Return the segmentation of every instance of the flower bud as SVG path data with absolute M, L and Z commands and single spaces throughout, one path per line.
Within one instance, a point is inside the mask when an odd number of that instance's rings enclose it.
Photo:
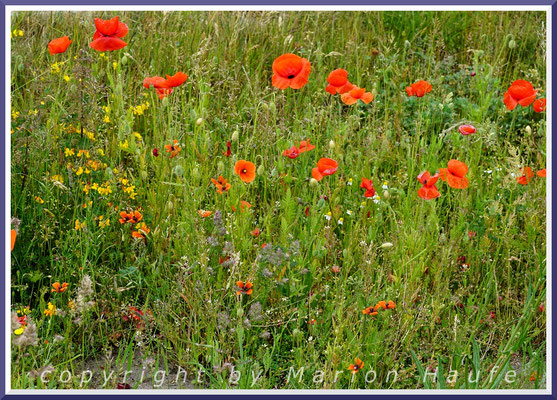
M 142 170 L 140 174 L 142 180 L 146 181 L 148 177 L 148 175 L 147 171 L 143 170 Z
M 168 97 L 164 97 L 162 100 L 162 105 L 164 106 L 168 106 L 168 101 L 169 103 Z
M 386 199 L 388 199 L 390 196 L 389 192 L 386 190 L 384 190 L 383 194 L 383 198 Z
M 128 57 L 125 55 L 124 55 L 121 60 L 121 64 L 124 65 L 126 65 L 128 61 Z
M 272 100 L 269 104 L 269 108 L 273 114 L 274 113 L 276 112 L 276 107 L 274 102 Z
M 393 247 L 394 246 L 393 243 L 389 242 L 386 242 L 381 245 L 382 250 L 383 249 L 388 249 Z
M 180 165 L 176 165 L 173 170 L 173 172 L 176 176 L 181 177 L 183 174 L 184 170 L 182 166 Z
M 260 165 L 257 169 L 257 174 L 259 175 L 263 175 L 265 173 L 265 169 L 264 165 Z
M 174 205 L 172 201 L 170 199 L 166 204 L 166 211 L 170 212 L 174 209 Z
M 217 164 L 217 168 L 219 172 L 224 170 L 225 166 L 223 161 L 219 161 Z
M 335 142 L 332 140 L 330 140 L 329 144 L 329 148 L 332 149 L 336 148 L 335 147 Z
M 515 40 L 511 39 L 508 43 L 508 47 L 511 49 L 514 49 L 516 47 L 516 43 Z
M 196 121 L 196 125 L 199 126 L 201 126 L 203 122 L 203 119 L 202 118 L 198 118 Z
M 239 133 L 238 130 L 236 130 L 232 133 L 231 140 L 232 141 L 237 141 L 239 137 Z
M 318 185 L 318 181 L 316 179 L 312 178 L 311 178 L 309 182 L 310 186 L 314 187 Z
M 527 136 L 531 135 L 532 131 L 532 128 L 528 125 L 527 127 L 526 125 L 525 131 Z

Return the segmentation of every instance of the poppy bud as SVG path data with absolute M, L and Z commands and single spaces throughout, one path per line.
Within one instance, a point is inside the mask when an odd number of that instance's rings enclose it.
M 217 164 L 217 168 L 219 172 L 224 170 L 225 167 L 223 162 L 221 161 L 220 160 Z
M 192 171 L 191 175 L 194 179 L 198 179 L 199 177 L 199 170 L 196 166 Z
M 162 104 L 163 106 L 167 106 L 169 101 L 168 98 L 169 97 L 164 97 L 162 100 Z
M 147 180 L 148 176 L 148 173 L 144 170 L 142 170 L 140 174 L 142 180 L 145 180 L 143 181 Z
M 512 38 L 508 43 L 508 45 L 510 49 L 514 49 L 516 47 L 516 43 Z
M 531 135 L 532 131 L 532 128 L 528 125 L 527 127 L 526 125 L 525 131 L 527 136 Z
M 259 175 L 263 175 L 265 173 L 265 169 L 264 165 L 260 165 L 257 169 L 257 174 Z
M 312 178 L 311 178 L 309 182 L 310 186 L 314 187 L 318 185 L 318 181 L 316 179 Z
M 244 313 L 244 310 L 242 308 L 238 308 L 237 311 L 237 315 L 238 317 L 242 317 Z
M 173 202 L 170 200 L 169 200 L 166 205 L 166 210 L 170 212 L 173 210 L 174 206 Z
M 156 148 L 154 148 L 152 152 L 155 157 L 158 157 L 159 156 L 158 149 Z
M 238 130 L 235 130 L 232 134 L 231 140 L 233 141 L 237 141 L 239 137 L 239 133 Z
M 267 111 L 269 110 L 269 107 L 267 103 L 262 103 L 261 105 L 264 110 Z
M 124 65 L 126 65 L 128 61 L 128 57 L 125 55 L 124 55 L 121 60 L 121 64 Z
M 383 197 L 386 199 L 388 199 L 390 196 L 389 192 L 386 190 L 383 192 Z
M 196 125 L 199 126 L 201 126 L 203 122 L 203 119 L 202 118 L 198 118 L 196 121 Z
M 329 148 L 332 149 L 336 148 L 335 147 L 335 142 L 332 140 L 330 140 L 329 144 Z
M 474 71 L 473 70 L 470 74 L 471 78 L 472 77 L 476 76 L 476 72 Z
M 387 242 L 386 242 L 381 245 L 382 250 L 383 249 L 388 249 L 393 247 L 394 246 L 393 243 Z
M 269 108 L 273 114 L 274 113 L 276 112 L 276 107 L 274 102 L 272 100 L 269 104 Z
M 180 177 L 182 176 L 184 171 L 182 166 L 180 165 L 176 165 L 174 168 L 173 173 L 178 176 Z

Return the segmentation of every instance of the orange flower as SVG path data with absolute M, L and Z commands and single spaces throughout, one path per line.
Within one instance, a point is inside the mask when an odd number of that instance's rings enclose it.
M 250 232 L 252 236 L 257 237 L 261 236 L 260 235 L 260 230 L 259 228 L 255 228 L 254 230 Z
M 320 181 L 325 176 L 334 174 L 338 168 L 338 163 L 334 160 L 327 158 L 321 158 L 318 162 L 317 167 L 312 169 L 312 177 L 318 181 Z
M 198 214 L 202 217 L 204 218 L 209 217 L 212 213 L 212 211 L 200 210 L 198 210 Z
M 476 128 L 472 125 L 468 125 L 460 125 L 458 129 L 461 134 L 466 136 L 472 134 L 476 132 Z
M 187 80 L 188 76 L 183 72 L 179 71 L 174 76 L 166 75 L 166 79 L 159 76 L 149 77 L 145 78 L 143 82 L 143 86 L 148 89 L 154 87 L 158 96 L 161 100 L 165 97 L 169 95 L 173 92 L 173 88 L 177 87 L 183 84 Z
M 300 141 L 299 150 L 300 153 L 306 152 L 315 149 L 315 146 L 311 144 L 310 143 L 310 139 L 306 139 L 308 140 L 304 140 Z
M 287 54 L 282 55 L 274 60 L 272 67 L 274 75 L 272 77 L 272 85 L 277 88 L 281 89 L 285 89 L 289 87 L 293 89 L 301 89 L 308 81 L 308 77 L 311 71 L 311 66 L 308 60 L 300 57 L 294 54 L 287 53 Z
M 251 162 L 243 160 L 238 160 L 235 165 L 235 173 L 239 176 L 241 180 L 247 183 L 252 182 L 255 178 L 256 174 L 255 173 L 255 165 Z
M 376 311 L 377 310 L 380 308 L 385 309 L 383 310 L 389 309 L 393 309 L 397 306 L 396 305 L 392 300 L 387 301 L 389 302 L 383 301 L 379 301 L 375 307 Z
M 535 100 L 533 103 L 533 107 L 534 111 L 538 113 L 541 112 L 545 111 L 546 107 L 546 98 L 542 98 Z
M 103 20 L 99 18 L 95 18 L 95 24 L 97 29 L 93 37 L 93 41 L 88 45 L 92 48 L 101 52 L 118 50 L 128 45 L 127 43 L 120 39 L 127 35 L 128 31 L 127 25 L 119 21 L 119 17 L 115 17 L 109 20 Z
M 136 223 L 142 220 L 143 216 L 138 210 L 136 210 L 132 212 L 121 211 L 120 214 L 119 222 L 122 224 L 127 223 Z
M 63 292 L 67 289 L 68 285 L 69 284 L 65 282 L 61 284 L 58 282 L 56 282 L 52 284 L 53 288 L 51 291 L 51 292 L 55 292 L 59 293 Z
M 247 208 L 251 208 L 251 204 L 249 202 L 245 201 L 242 200 L 240 205 L 241 211 L 242 212 Z M 234 212 L 236 212 L 236 208 L 232 205 L 231 207 Z
M 293 159 L 297 158 L 300 154 L 300 151 L 298 147 L 294 146 L 292 146 L 292 147 L 283 151 L 282 155 L 290 158 Z
M 531 83 L 527 81 L 523 80 L 515 80 L 511 85 L 505 94 L 503 100 L 508 110 L 514 110 L 519 103 L 523 107 L 527 107 L 534 101 L 538 91 L 534 89 Z
M 135 238 L 146 238 L 146 235 L 150 233 L 150 231 L 144 222 L 140 223 L 141 224 L 136 225 L 136 231 L 133 231 L 132 233 L 132 237 Z
M 354 375 L 356 373 L 363 368 L 364 364 L 364 363 L 361 359 L 357 358 L 355 358 L 355 363 L 350 365 L 348 368 Z
M 468 170 L 468 166 L 464 163 L 453 159 L 448 162 L 448 167 L 439 169 L 439 173 L 440 177 L 443 181 L 447 181 L 448 185 L 453 188 L 460 189 L 465 189 L 468 185 L 468 181 L 465 175 Z
M 524 167 L 522 171 L 522 176 L 516 178 L 516 180 L 519 184 L 523 185 L 527 185 L 532 179 L 534 175 L 532 169 L 529 167 Z
M 422 80 L 421 80 L 417 82 L 408 87 L 406 87 L 406 91 L 409 97 L 413 96 L 422 97 L 427 93 L 428 93 L 432 90 L 432 86 L 429 82 Z
M 373 183 L 371 179 L 362 178 L 362 181 L 360 187 L 366 189 L 366 191 L 363 195 L 368 198 L 375 196 L 376 192 L 374 188 Z
M 422 183 L 423 187 L 418 190 L 418 196 L 423 199 L 427 200 L 434 199 L 440 197 L 440 193 L 439 193 L 437 188 L 436 188 L 435 184 L 439 178 L 439 174 L 437 173 L 431 177 L 429 171 L 425 171 L 418 175 L 417 179 Z
M 172 145 L 165 145 L 165 151 L 170 153 L 170 158 L 174 158 L 180 152 L 182 148 L 176 144 L 178 144 L 178 142 L 175 138 Z
M 372 93 L 366 92 L 364 88 L 355 87 L 348 92 L 341 95 L 341 99 L 345 104 L 350 105 L 354 105 L 359 99 L 366 104 L 368 104 L 372 101 L 374 97 Z
M 373 316 L 378 314 L 377 310 L 373 306 L 369 306 L 371 307 L 368 307 L 363 310 L 362 311 L 363 314 L 367 314 Z
M 248 280 L 245 284 L 243 281 L 237 281 L 235 285 L 239 288 L 238 289 L 236 293 L 238 295 L 246 294 L 244 295 L 251 295 L 253 291 L 253 284 L 249 281 Z
M 227 182 L 227 179 L 225 179 L 221 176 L 219 176 L 218 180 L 212 179 L 211 180 L 211 181 L 216 187 L 218 193 L 222 195 L 223 191 L 227 191 L 231 188 L 231 184 Z
M 545 178 L 546 176 L 546 169 L 544 168 L 544 169 L 539 170 L 535 173 L 540 177 Z
M 11 251 L 13 251 L 16 239 L 17 233 L 13 228 L 11 231 Z
M 69 38 L 68 36 L 62 36 L 64 37 L 56 38 L 49 42 L 48 47 L 49 51 L 51 55 L 60 53 L 64 53 L 72 42 Z
M 333 95 L 337 94 L 342 94 L 346 93 L 354 88 L 354 85 L 349 82 L 347 78 L 348 72 L 343 69 L 334 69 L 329 75 L 327 79 L 329 83 L 325 90 Z

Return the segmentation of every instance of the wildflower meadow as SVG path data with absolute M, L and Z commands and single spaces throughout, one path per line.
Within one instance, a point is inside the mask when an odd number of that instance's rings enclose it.
M 542 11 L 283 11 L 134 11 L 60 12 L 18 11 L 11 14 L 11 272 L 10 292 L 11 388 L 23 389 L 546 389 L 546 13 Z

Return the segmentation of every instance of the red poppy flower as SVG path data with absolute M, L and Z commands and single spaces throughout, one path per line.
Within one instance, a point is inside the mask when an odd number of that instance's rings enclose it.
M 355 363 L 350 365 L 348 368 L 354 375 L 356 373 L 363 368 L 364 364 L 364 363 L 361 359 L 357 358 L 355 358 Z
M 376 311 L 377 310 L 380 308 L 381 308 L 385 310 L 389 309 L 393 309 L 397 306 L 396 305 L 392 300 L 387 301 L 389 302 L 383 301 L 379 301 L 375 307 Z
M 300 155 L 300 151 L 298 147 L 294 146 L 292 146 L 292 147 L 283 151 L 282 155 L 291 158 L 289 159 L 294 159 L 298 157 Z
M 251 295 L 253 291 L 253 284 L 249 281 L 245 282 L 245 283 L 242 281 L 238 281 L 237 280 L 236 285 L 238 289 L 236 293 L 238 295 L 246 294 L 244 295 Z
M 542 98 L 535 100 L 533 103 L 533 107 L 534 111 L 538 113 L 541 112 L 545 111 L 546 107 L 546 98 Z
M 538 91 L 534 89 L 531 83 L 527 81 L 523 80 L 515 80 L 504 95 L 503 100 L 508 110 L 514 110 L 519 103 L 523 107 L 527 107 L 534 101 Z
M 432 86 L 429 82 L 422 80 L 421 80 L 417 82 L 408 87 L 406 87 L 406 91 L 408 95 L 409 96 L 413 96 L 422 97 L 427 93 L 428 93 L 432 90 Z
M 261 233 L 259 228 L 255 228 L 254 230 L 250 232 L 251 235 L 255 237 L 259 237 Z
M 360 187 L 366 189 L 366 191 L 363 195 L 368 198 L 375 196 L 376 192 L 374 188 L 373 183 L 371 179 L 362 178 L 362 181 Z
M 227 191 L 231 188 L 231 184 L 227 182 L 227 179 L 225 179 L 221 176 L 219 176 L 218 179 L 219 180 L 211 179 L 211 181 L 216 187 L 218 193 L 222 195 L 223 191 Z
M 174 76 L 166 75 L 166 79 L 159 76 L 149 77 L 145 78 L 143 82 L 143 86 L 148 89 L 154 87 L 158 96 L 161 100 L 165 97 L 169 95 L 173 92 L 173 88 L 177 87 L 185 83 L 188 77 L 188 75 L 180 71 L 173 75 Z
M 177 156 L 177 155 L 182 149 L 179 145 L 178 147 L 178 142 L 175 138 L 172 145 L 165 145 L 165 151 L 170 153 L 170 158 L 173 158 Z
M 461 134 L 466 136 L 467 135 L 473 134 L 476 132 L 476 128 L 472 125 L 460 125 L 458 129 Z
M 345 104 L 350 105 L 354 105 L 359 99 L 366 104 L 368 104 L 372 101 L 374 97 L 372 93 L 368 92 L 367 93 L 364 88 L 355 87 L 348 92 L 341 95 L 341 99 Z
M 312 177 L 318 181 L 320 181 L 325 176 L 334 174 L 338 168 L 338 163 L 334 160 L 327 158 L 321 158 L 318 162 L 317 167 L 312 169 Z
M 56 282 L 52 284 L 53 288 L 52 290 L 51 288 L 51 292 L 55 292 L 60 293 L 64 292 L 67 288 L 68 287 L 68 283 L 64 282 L 61 285 L 60 282 Z
M 212 213 L 212 211 L 204 210 L 200 209 L 202 210 L 198 210 L 198 214 L 203 218 L 205 218 L 209 217 Z
M 522 176 L 516 178 L 516 180 L 519 184 L 523 185 L 527 185 L 532 179 L 534 175 L 533 170 L 529 167 L 524 167 L 522 171 Z
M 240 204 L 241 213 L 242 211 L 243 213 L 246 208 L 251 208 L 252 205 L 249 202 L 242 200 Z M 236 212 L 236 206 L 235 208 L 232 204 L 231 207 L 234 212 Z
M 243 182 L 249 183 L 254 180 L 256 175 L 255 170 L 255 165 L 251 162 L 243 160 L 238 160 L 235 165 L 235 172 L 240 178 Z
M 68 36 L 62 36 L 64 37 L 56 38 L 49 42 L 48 47 L 49 51 L 51 55 L 60 53 L 64 53 L 72 42 L 69 38 Z
M 439 174 L 441 179 L 449 184 L 453 188 L 460 189 L 465 189 L 468 185 L 468 181 L 465 175 L 468 170 L 468 166 L 464 163 L 453 159 L 448 162 L 448 167 L 439 169 Z
M 371 306 L 369 307 L 368 307 L 363 310 L 362 311 L 363 314 L 372 315 L 370 316 L 378 315 L 378 313 L 375 307 Z
M 276 58 L 273 63 L 272 67 L 274 75 L 272 77 L 272 85 L 277 88 L 281 89 L 285 89 L 289 87 L 293 89 L 301 89 L 308 81 L 308 77 L 311 71 L 311 65 L 307 59 L 298 56 L 294 54 L 287 53 Z
M 103 20 L 99 18 L 95 18 L 95 23 L 97 30 L 93 37 L 93 41 L 88 45 L 96 50 L 101 52 L 118 50 L 128 45 L 121 38 L 125 37 L 128 33 L 128 29 L 127 25 L 119 21 L 119 17 L 115 17 L 109 20 Z
M 300 141 L 299 149 L 300 153 L 306 152 L 315 149 L 315 146 L 311 144 L 310 143 L 310 139 L 306 139 L 308 140 L 304 140 Z
M 343 69 L 334 69 L 329 75 L 327 79 L 329 83 L 325 90 L 333 95 L 337 94 L 343 94 L 348 92 L 354 88 L 354 85 L 349 82 L 347 78 L 348 72 Z
M 15 244 L 17 233 L 13 228 L 11 231 L 11 251 L 13 251 Z
M 423 199 L 427 200 L 437 198 L 441 196 L 436 187 L 435 184 L 439 178 L 439 174 L 437 173 L 431 177 L 429 171 L 425 171 L 420 174 L 417 178 L 424 186 L 418 190 L 418 196 Z
M 544 168 L 544 169 L 539 170 L 535 173 L 540 177 L 545 178 L 546 176 L 546 169 Z

